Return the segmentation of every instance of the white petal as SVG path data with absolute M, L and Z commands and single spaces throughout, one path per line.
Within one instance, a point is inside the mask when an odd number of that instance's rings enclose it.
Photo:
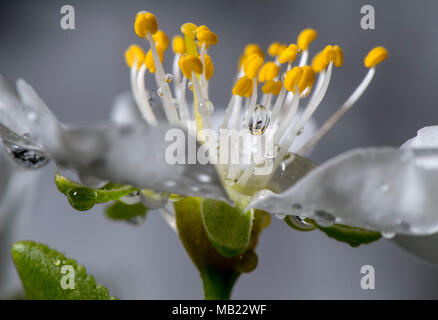
M 353 150 L 337 156 L 311 172 L 286 191 L 280 194 L 275 194 L 269 191 L 261 191 L 250 206 L 276 213 L 282 213 L 305 216 L 317 219 L 329 213 L 337 218 L 336 222 L 354 226 L 377 230 L 387 233 L 416 234 L 431 234 L 438 231 L 438 172 L 437 166 L 425 167 L 423 163 L 438 159 L 438 150 L 412 150 L 400 151 L 394 148 L 371 148 Z M 301 207 L 300 213 L 296 211 Z
M 113 182 L 132 185 L 139 188 L 185 195 L 201 196 L 224 199 L 228 199 L 214 165 L 209 164 L 203 165 L 196 161 L 196 164 L 171 164 L 166 161 L 165 156 L 166 150 L 172 142 L 165 142 L 166 131 L 174 128 L 167 125 L 163 125 L 159 127 L 137 126 L 133 125 L 125 126 L 108 125 L 99 127 L 76 129 L 67 129 L 60 134 L 61 145 L 52 156 L 60 165 L 74 169 L 81 175 L 90 175 Z M 185 138 L 178 142 L 188 146 L 186 131 L 181 128 Z M 184 158 L 187 160 L 187 153 Z
M 417 236 L 397 235 L 392 241 L 402 248 L 407 251 L 411 254 L 427 262 L 434 264 L 438 264 L 438 234 L 434 234 L 427 236 Z
M 417 131 L 417 136 L 409 140 L 402 145 L 400 149 L 406 149 L 410 148 L 411 149 L 434 148 L 438 148 L 438 126 L 428 126 L 430 127 L 425 127 Z
M 114 101 L 110 116 L 111 121 L 118 124 L 122 124 L 143 123 L 144 121 L 140 112 L 135 102 L 131 93 L 126 91 L 125 93 L 118 95 Z
M 17 92 L 12 86 L 7 79 L 0 75 L 0 137 L 9 141 L 20 145 L 27 144 L 34 144 L 33 149 L 42 149 L 42 145 L 46 149 L 56 149 L 58 140 L 57 142 L 58 131 L 61 127 L 58 121 L 32 88 L 25 81 L 21 79 L 17 81 Z M 21 141 L 24 134 L 28 135 L 28 141 Z

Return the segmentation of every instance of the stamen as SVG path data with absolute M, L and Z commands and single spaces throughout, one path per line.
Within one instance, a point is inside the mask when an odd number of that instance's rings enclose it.
M 381 47 L 377 47 L 370 51 L 364 61 L 366 67 L 370 68 L 366 75 L 362 81 L 356 89 L 345 102 L 325 123 L 303 147 L 297 152 L 299 155 L 303 155 L 313 147 L 336 123 L 357 101 L 365 91 L 369 85 L 372 80 L 375 73 L 375 66 L 387 58 L 388 54 L 385 48 Z
M 299 65 L 300 67 L 306 65 L 308 57 L 308 48 L 311 42 L 315 40 L 317 36 L 317 32 L 313 29 L 307 28 L 309 29 L 304 29 L 299 35 L 297 39 L 297 43 L 298 47 L 302 50 L 302 53 Z
M 137 80 L 138 94 L 140 102 L 138 105 L 140 111 L 145 120 L 151 125 L 153 126 L 157 126 L 158 124 L 155 116 L 151 107 L 149 103 L 149 101 L 145 87 L 145 76 L 146 66 L 143 64 L 140 69 L 137 75 Z

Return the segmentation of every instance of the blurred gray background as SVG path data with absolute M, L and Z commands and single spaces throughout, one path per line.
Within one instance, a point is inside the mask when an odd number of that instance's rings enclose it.
M 331 115 L 356 87 L 366 72 L 362 62 L 366 53 L 375 45 L 384 45 L 390 53 L 390 58 L 378 67 L 375 80 L 356 106 L 320 143 L 312 155 L 313 160 L 321 162 L 351 148 L 366 146 L 398 146 L 415 135 L 418 128 L 438 123 L 436 79 L 438 48 L 438 1 L 359 1 L 355 0 L 259 1 L 234 0 L 208 1 L 197 0 L 171 1 L 164 0 L 122 1 L 95 0 L 91 1 L 30 1 L 17 0 L 0 2 L 0 71 L 13 80 L 22 77 L 29 82 L 64 123 L 92 123 L 107 120 L 114 96 L 129 88 L 129 72 L 124 62 L 124 50 L 132 43 L 140 43 L 133 31 L 133 20 L 137 11 L 144 9 L 156 14 L 161 28 L 171 36 L 178 31 L 181 24 L 188 21 L 207 25 L 219 35 L 220 43 L 210 51 L 217 70 L 210 84 L 212 99 L 216 106 L 224 105 L 229 100 L 238 58 L 246 43 L 256 42 L 265 47 L 272 41 L 295 42 L 300 29 L 312 27 L 319 31 L 318 40 L 310 46 L 313 53 L 327 43 L 338 44 L 344 49 L 344 67 L 336 70 L 326 99 L 315 115 L 320 124 Z M 58 192 L 53 181 L 54 166 L 45 169 L 38 190 L 38 199 L 29 218 L 29 225 L 15 237 L 40 241 L 60 250 L 77 259 L 103 284 L 109 287 L 111 294 L 126 299 L 157 299 L 202 298 L 201 280 L 175 234 L 156 212 L 150 212 L 144 225 L 136 226 L 105 220 L 102 206 L 98 206 L 88 213 L 79 213 L 70 208 L 65 197 Z M 272 226 L 262 233 L 258 249 L 259 265 L 253 273 L 241 276 L 232 298 L 273 299 L 320 298 L 376 299 L 397 298 L 438 298 L 438 269 L 414 259 L 385 240 L 355 249 L 328 238 L 320 232 L 301 233 L 290 229 L 277 219 L 273 219 Z M 76 30 L 65 31 L 60 28 L 60 7 L 65 4 L 72 4 L 76 11 Z M 372 4 L 376 11 L 376 29 L 364 31 L 360 27 L 360 7 L 365 4 Z M 374 265 L 376 272 L 376 290 L 362 290 L 360 286 L 360 267 L 366 264 Z M 166 62 L 170 68 L 171 55 L 168 51 Z

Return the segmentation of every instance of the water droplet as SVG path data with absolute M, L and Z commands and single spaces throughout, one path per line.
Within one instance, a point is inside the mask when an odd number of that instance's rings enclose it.
M 226 185 L 231 186 L 233 186 L 236 182 L 236 180 L 234 179 L 228 178 L 227 177 L 224 181 Z
M 67 197 L 68 201 L 73 208 L 80 211 L 86 211 L 90 209 L 95 205 L 97 197 L 96 191 L 92 189 L 84 187 L 80 187 L 76 188 L 73 188 L 67 191 Z
M 301 135 L 304 131 L 304 128 L 302 128 L 298 131 L 297 136 Z
M 18 165 L 25 168 L 32 169 L 39 169 L 45 166 L 49 162 L 49 158 L 47 158 L 45 154 L 40 151 L 24 147 L 4 140 L 3 143 L 6 149 L 8 155 L 11 160 Z
M 188 83 L 188 87 L 192 92 L 194 88 L 193 85 L 193 84 L 190 80 Z
M 306 221 L 306 218 L 298 216 L 290 216 L 289 219 L 289 221 L 299 229 L 306 230 L 312 230 L 316 229 L 316 226 L 313 224 Z
M 199 108 L 204 111 L 210 114 L 213 113 L 214 109 L 214 107 L 212 103 L 208 100 L 205 100 L 199 104 Z
M 155 192 L 148 190 L 142 190 L 139 194 L 141 201 L 145 207 L 146 206 L 149 209 L 156 209 L 164 207 L 167 203 L 168 198 L 168 194 L 166 193 L 161 193 Z
M 258 259 L 257 255 L 254 250 L 250 249 L 249 249 L 243 253 L 238 259 L 236 263 L 236 270 L 242 273 L 248 273 L 253 271 L 256 267 L 258 263 Z
M 275 158 L 278 155 L 280 148 L 278 145 L 274 145 L 272 150 L 267 151 L 266 154 L 266 158 L 271 159 Z
M 101 188 L 107 184 L 108 182 L 108 180 L 104 180 L 90 175 L 87 175 L 79 174 L 79 179 L 81 183 L 90 188 L 97 189 Z
M 131 205 L 139 203 L 141 200 L 140 195 L 140 191 L 136 191 L 131 193 L 121 198 L 119 199 L 126 204 Z
M 167 74 L 166 74 L 164 78 L 167 83 L 171 83 L 173 79 L 173 75 L 169 73 Z
M 158 96 L 163 97 L 164 95 L 164 89 L 161 87 L 160 86 L 157 90 L 157 92 Z
M 303 51 L 301 48 L 298 48 L 297 53 L 297 55 L 301 55 Z
M 286 216 L 286 214 L 281 213 L 277 213 L 276 212 L 275 217 L 281 220 L 283 220 Z
M 381 232 L 382 236 L 387 239 L 391 239 L 395 237 L 396 233 L 395 235 L 395 232 Z
M 265 107 L 261 105 L 257 105 L 249 121 L 249 129 L 252 135 L 262 135 L 265 131 L 269 125 L 270 121 L 270 113 Z
M 55 266 L 59 266 L 61 263 L 62 262 L 58 259 L 55 259 L 53 262 L 53 263 Z
M 320 210 L 318 210 L 314 212 L 314 214 L 315 222 L 319 225 L 323 227 L 328 227 L 332 226 L 335 222 L 335 217 L 331 214 L 327 212 Z

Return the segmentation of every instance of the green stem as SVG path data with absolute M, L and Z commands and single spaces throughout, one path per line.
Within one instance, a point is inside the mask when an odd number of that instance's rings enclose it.
M 232 290 L 234 285 L 240 274 L 233 270 L 226 270 L 213 267 L 209 267 L 201 273 L 201 277 L 203 282 L 204 294 L 205 300 L 230 300 Z

